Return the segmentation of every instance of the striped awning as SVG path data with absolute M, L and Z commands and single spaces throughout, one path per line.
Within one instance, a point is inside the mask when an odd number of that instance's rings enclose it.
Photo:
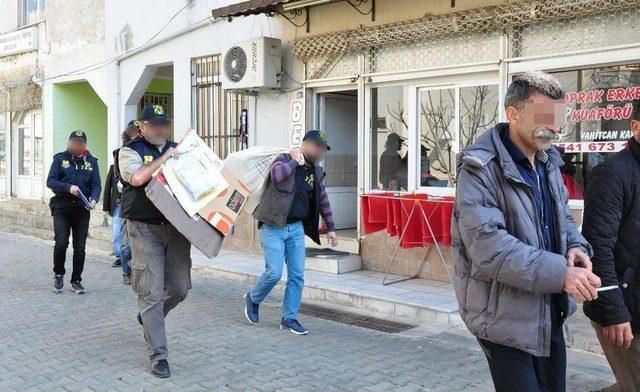
M 212 11 L 212 15 L 214 18 L 218 18 L 242 16 L 262 14 L 264 13 L 269 14 L 275 13 L 278 11 L 278 7 L 284 4 L 295 0 L 249 0 L 214 9 Z

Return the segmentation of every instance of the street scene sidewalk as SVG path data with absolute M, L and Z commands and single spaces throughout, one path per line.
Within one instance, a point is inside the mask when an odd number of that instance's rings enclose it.
M 278 329 L 280 297 L 277 293 L 261 307 L 261 325 L 247 326 L 242 311 L 242 294 L 248 290 L 248 284 L 227 280 L 215 279 L 196 268 L 193 273 L 193 286 L 188 299 L 166 319 L 174 375 L 165 381 L 149 375 L 142 332 L 135 319 L 137 309 L 134 295 L 129 286 L 122 286 L 120 271 L 110 267 L 110 259 L 102 252 L 89 251 L 83 282 L 87 288 L 87 295 L 77 296 L 66 288 L 59 296 L 51 292 L 50 272 L 51 242 L 13 234 L 0 234 L 0 246 L 3 250 L 0 296 L 4 316 L 0 324 L 0 390 L 7 391 L 359 391 L 430 391 L 493 390 L 484 356 L 472 338 L 454 332 L 433 329 L 425 325 L 397 334 L 387 334 L 304 315 L 302 319 L 311 332 L 308 336 L 294 336 Z M 597 355 L 569 350 L 569 391 L 596 391 L 612 383 L 613 378 L 603 358 Z

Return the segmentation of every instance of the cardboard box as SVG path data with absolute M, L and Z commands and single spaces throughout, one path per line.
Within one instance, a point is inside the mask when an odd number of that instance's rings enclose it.
M 177 200 L 172 193 L 163 176 L 162 172 L 158 172 L 147 186 L 145 190 L 147 196 L 152 202 L 175 228 L 187 238 L 187 240 L 209 258 L 213 258 L 219 253 L 224 239 L 223 235 L 205 220 L 196 215 L 196 219 L 188 215 Z
M 231 174 L 229 170 L 223 167 L 220 172 L 228 183 L 229 187 L 204 207 L 198 211 L 198 214 L 224 235 L 230 234 L 234 224 L 238 217 L 251 192 L 244 184 Z

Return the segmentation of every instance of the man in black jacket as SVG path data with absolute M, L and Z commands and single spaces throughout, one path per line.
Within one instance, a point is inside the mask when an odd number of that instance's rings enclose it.
M 640 339 L 633 336 L 640 334 L 640 248 L 637 244 L 637 237 L 640 232 L 640 204 L 637 198 L 640 193 L 640 100 L 635 100 L 634 105 L 634 118 L 631 122 L 633 137 L 629 139 L 627 147 L 593 169 L 590 176 L 585 198 L 585 208 L 583 226 L 583 234 L 593 247 L 593 272 L 601 278 L 603 289 L 596 300 L 584 304 L 584 312 L 591 320 L 608 361 L 616 377 L 617 384 L 606 390 L 611 391 L 640 391 Z
M 90 154 L 86 148 L 87 140 L 86 133 L 80 129 L 71 133 L 66 150 L 55 155 L 47 179 L 47 186 L 56 194 L 49 200 L 54 222 L 54 280 L 53 285 L 54 291 L 58 293 L 62 291 L 65 266 L 66 251 L 69 243 L 69 236 L 73 232 L 73 270 L 71 278 L 72 289 L 77 294 L 82 294 L 86 291 L 81 282 L 81 275 L 83 270 L 85 258 L 85 246 L 88 233 L 90 214 L 89 210 L 94 208 L 99 198 L 101 190 L 101 184 L 97 159 Z M 87 199 L 88 205 L 83 201 L 82 196 Z
M 112 265 L 114 267 L 121 267 L 123 275 L 123 283 L 126 285 L 131 285 L 131 270 L 130 265 L 131 253 L 126 234 L 126 226 L 124 220 L 121 216 L 121 194 L 123 186 L 118 168 L 118 155 L 120 148 L 113 150 L 114 164 L 110 166 L 105 185 L 103 199 L 103 211 L 107 212 L 112 217 L 113 251 L 116 259 Z M 139 129 L 134 120 L 131 120 L 122 134 L 122 140 L 123 144 L 139 135 Z

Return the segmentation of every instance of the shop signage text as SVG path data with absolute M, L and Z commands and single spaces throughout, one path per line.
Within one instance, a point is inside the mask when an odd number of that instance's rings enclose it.
M 570 153 L 611 152 L 616 152 L 620 151 L 625 148 L 627 144 L 626 140 L 622 141 L 607 141 L 577 142 L 559 143 L 555 143 L 556 146 L 565 150 L 565 152 Z
M 10 32 L 4 34 L 0 34 L 0 57 L 9 55 L 38 49 L 38 28 L 35 26 Z
M 305 131 L 305 98 L 304 89 L 295 93 L 294 97 L 290 101 L 288 125 L 290 140 L 290 145 L 293 147 L 300 147 Z
M 623 87 L 585 91 L 575 92 L 571 92 L 566 95 L 566 103 L 571 104 L 610 103 L 606 107 L 586 108 L 574 109 L 570 111 L 569 117 L 570 121 L 575 122 L 610 120 L 629 120 L 633 112 L 633 105 L 629 102 L 640 98 L 640 86 L 635 86 L 631 87 Z M 619 104 L 615 104 L 619 102 L 628 102 L 623 105 Z

